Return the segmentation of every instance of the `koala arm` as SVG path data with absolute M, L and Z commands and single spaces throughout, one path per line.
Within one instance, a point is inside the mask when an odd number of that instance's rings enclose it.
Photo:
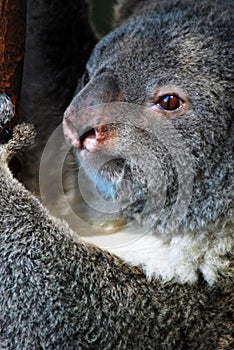
M 0 215 L 1 219 L 0 240 L 0 271 L 1 275 L 0 294 L 0 310 L 1 320 L 0 343 L 7 348 L 16 349 L 29 349 L 42 347 L 49 348 L 92 348 L 95 344 L 113 345 L 130 341 L 131 337 L 137 334 L 141 325 L 139 319 L 146 323 L 149 316 L 147 312 L 153 313 L 153 306 L 149 309 L 144 307 L 145 302 L 150 305 L 151 295 L 154 291 L 142 275 L 134 269 L 126 266 L 118 259 L 94 247 L 85 245 L 81 242 L 74 242 L 71 238 L 73 234 L 67 224 L 51 217 L 47 211 L 34 196 L 29 193 L 12 175 L 6 163 L 14 153 L 16 143 L 24 143 L 32 131 L 30 127 L 21 126 L 16 129 L 14 137 L 7 145 L 1 146 L 0 175 Z M 139 286 L 145 289 L 147 300 L 139 296 Z M 152 322 L 151 327 L 156 322 L 151 315 Z M 128 319 L 127 324 L 128 330 L 124 330 Z M 124 339 L 120 339 L 124 331 Z M 134 327 L 138 324 L 138 330 Z

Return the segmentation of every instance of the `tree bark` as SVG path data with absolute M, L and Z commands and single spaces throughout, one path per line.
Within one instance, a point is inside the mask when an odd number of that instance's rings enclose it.
M 26 5 L 26 0 L 0 0 L 0 93 L 6 93 L 11 99 L 16 111 L 18 106 L 21 84 L 23 61 L 24 52 L 25 32 L 26 23 L 25 19 Z

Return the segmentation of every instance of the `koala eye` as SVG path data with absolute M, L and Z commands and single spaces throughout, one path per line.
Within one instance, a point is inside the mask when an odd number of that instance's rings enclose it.
M 175 95 L 165 95 L 160 98 L 157 104 L 158 105 L 160 109 L 169 111 L 173 111 L 181 107 L 183 102 L 180 98 Z
M 83 87 L 88 84 L 88 83 L 90 80 L 89 74 L 87 70 L 86 70 L 82 77 L 82 85 Z

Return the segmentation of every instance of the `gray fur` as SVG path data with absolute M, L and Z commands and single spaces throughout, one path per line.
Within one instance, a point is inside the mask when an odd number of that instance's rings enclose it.
M 1 349 L 131 349 L 194 350 L 233 349 L 234 342 L 232 329 L 233 309 L 233 255 L 224 249 L 224 255 L 228 261 L 218 274 L 215 282 L 211 288 L 198 271 L 198 279 L 193 285 L 177 283 L 175 279 L 165 282 L 160 278 L 149 281 L 141 271 L 125 263 L 120 259 L 96 247 L 81 242 L 65 223 L 51 216 L 38 200 L 13 177 L 8 167 L 8 162 L 17 149 L 31 140 L 33 132 L 30 127 L 23 125 L 16 129 L 12 140 L 0 147 L 0 345 Z M 192 109 L 180 118 L 173 118 L 173 126 L 179 130 L 194 153 L 193 163 L 196 181 L 189 214 L 184 225 L 202 227 L 205 233 L 206 224 L 211 223 L 215 227 L 218 221 L 223 229 L 233 208 L 233 119 L 231 114 L 232 90 L 230 70 L 231 61 L 229 52 L 231 32 L 226 29 L 233 23 L 229 17 L 231 10 L 227 2 L 205 12 L 212 5 L 200 2 L 191 10 L 184 8 L 175 17 L 166 12 L 156 21 L 158 15 L 153 2 L 134 1 L 131 6 L 137 4 L 135 15 L 141 11 L 142 19 L 134 18 L 134 7 L 131 11 L 133 17 L 129 22 L 98 44 L 89 63 L 91 81 L 72 102 L 72 108 L 87 107 L 90 96 L 100 103 L 99 83 L 103 86 L 102 96 L 110 98 L 110 89 L 104 83 L 109 81 L 112 85 L 112 97 L 116 98 L 120 89 L 124 101 L 142 104 L 145 98 L 145 90 L 150 72 L 156 80 L 180 83 L 185 89 L 189 85 L 192 98 Z M 149 13 L 156 23 L 155 31 L 160 30 L 161 50 L 156 63 L 153 54 L 147 51 L 152 28 L 147 29 Z M 144 162 L 133 168 L 131 160 L 128 165 L 135 178 L 132 185 L 137 189 L 144 189 Z M 141 136 L 146 136 L 134 128 L 125 127 L 116 129 L 128 144 Z M 147 142 L 142 138 L 142 149 L 147 148 L 152 161 L 155 153 L 154 136 L 147 135 Z M 106 73 L 99 79 L 93 74 L 108 62 L 118 78 L 116 82 L 110 73 Z M 119 145 L 122 153 L 125 149 L 122 142 L 113 149 L 116 153 Z M 157 154 L 162 160 L 163 150 L 158 145 Z M 147 39 L 138 45 L 137 34 Z M 191 38 L 191 24 L 193 37 L 185 46 L 184 37 Z M 166 172 L 169 184 L 174 173 Z M 129 208 L 127 215 L 135 215 L 133 208 Z M 174 60 L 181 60 L 180 66 L 174 64 Z M 221 10 L 220 6 L 227 6 L 228 11 Z M 176 55 L 171 56 L 171 49 L 176 50 Z M 195 49 L 196 63 L 192 60 Z M 176 9 L 172 2 L 167 6 Z M 193 19 L 194 10 L 199 16 Z M 119 11 L 128 12 L 123 6 Z M 181 2 L 181 6 L 186 7 L 186 2 Z M 171 160 L 166 157 L 166 166 Z M 168 43 L 170 35 L 175 37 Z M 132 44 L 130 55 L 128 44 Z M 148 5 L 139 7 L 143 2 Z M 161 27 L 165 20 L 166 27 Z
M 194 177 L 194 186 L 191 200 L 186 216 L 179 226 L 171 228 L 174 233 L 183 230 L 199 230 L 225 216 L 234 205 L 233 186 L 234 169 L 233 164 L 233 108 L 232 104 L 233 88 L 233 78 L 231 72 L 233 59 L 231 26 L 233 21 L 233 7 L 231 2 L 215 1 L 211 5 L 210 1 L 182 1 L 170 2 L 138 1 L 131 18 L 121 26 L 98 43 L 87 65 L 90 81 L 73 100 L 65 116 L 65 120 L 71 120 L 80 135 L 92 121 L 92 117 L 88 118 L 82 110 L 96 104 L 119 101 L 144 106 L 151 103 L 154 91 L 165 86 L 172 86 L 171 90 L 179 88 L 187 95 L 190 106 L 185 112 L 171 115 L 167 118 L 169 122 L 181 136 L 189 152 L 191 160 L 190 164 Z M 140 191 L 138 196 L 143 204 L 147 197 L 146 181 L 151 171 L 151 181 L 157 188 L 158 176 L 154 177 L 152 164 L 159 162 L 164 174 L 168 190 L 167 206 L 158 225 L 154 216 L 155 208 L 153 204 L 149 213 L 145 217 L 140 217 L 141 222 L 152 226 L 165 237 L 165 229 L 170 213 L 170 205 L 176 196 L 178 178 L 172 172 L 173 161 L 168 151 L 160 143 L 155 136 L 131 126 L 124 125 L 120 127 L 116 126 L 117 139 L 107 155 L 125 159 L 123 164 L 130 169 L 134 188 L 133 193 Z M 116 165 L 112 161 L 112 168 L 105 175 L 106 182 L 113 182 L 112 174 Z M 136 160 L 136 145 L 139 144 L 139 150 L 145 146 L 145 154 Z M 126 193 L 125 188 L 122 195 L 121 190 L 115 195 L 121 199 Z M 87 170 L 96 165 L 92 159 L 87 166 Z M 130 206 L 126 214 L 132 216 L 132 207 Z M 80 112 L 80 121 L 76 116 Z M 116 182 L 120 182 L 122 178 L 117 178 Z
M 1 132 L 9 121 L 13 118 L 14 114 L 14 109 L 12 103 L 9 98 L 6 94 L 1 94 L 0 97 L 0 132 Z
M 14 108 L 12 103 L 9 97 L 4 93 L 2 94 L 0 94 L 0 143 L 2 143 L 7 140 L 8 140 L 10 136 L 10 132 L 7 129 L 11 120 L 13 119 L 14 115 Z
M 210 288 L 201 277 L 198 283 L 192 286 L 178 284 L 173 281 L 164 284 L 160 279 L 149 282 L 137 269 L 129 267 L 119 259 L 97 248 L 72 239 L 75 235 L 64 222 L 53 218 L 34 196 L 27 191 L 12 175 L 7 166 L 6 160 L 18 144 L 28 144 L 33 129 L 22 124 L 15 129 L 14 138 L 7 144 L 0 147 L 0 215 L 1 219 L 0 234 L 0 339 L 1 349 L 36 349 L 161 349 L 168 350 L 179 349 L 193 350 L 233 349 L 232 318 L 233 269 L 231 265 L 224 275 L 220 275 L 216 285 Z

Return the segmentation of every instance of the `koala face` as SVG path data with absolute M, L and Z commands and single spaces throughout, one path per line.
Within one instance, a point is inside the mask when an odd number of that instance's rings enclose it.
M 230 74 L 231 62 L 229 21 L 219 17 L 219 13 L 210 12 L 197 8 L 174 9 L 171 13 L 163 12 L 159 15 L 156 11 L 132 19 L 99 42 L 89 60 L 81 85 L 81 89 L 74 98 L 64 116 L 64 135 L 73 146 L 78 160 L 106 198 L 117 200 L 126 216 L 136 218 L 143 224 L 163 234 L 168 231 L 202 227 L 226 214 L 228 209 L 233 206 L 233 121 L 231 99 L 233 87 Z

